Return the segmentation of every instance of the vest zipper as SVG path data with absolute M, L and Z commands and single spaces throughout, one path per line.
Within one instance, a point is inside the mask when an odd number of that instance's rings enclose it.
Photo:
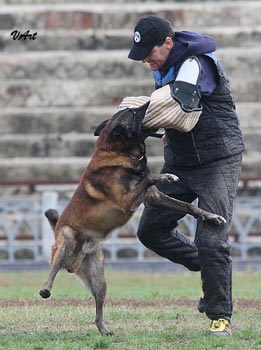
M 201 162 L 198 150 L 197 149 L 195 141 L 193 132 L 191 130 L 191 134 L 194 147 L 196 151 L 197 156 L 199 164 L 201 164 Z

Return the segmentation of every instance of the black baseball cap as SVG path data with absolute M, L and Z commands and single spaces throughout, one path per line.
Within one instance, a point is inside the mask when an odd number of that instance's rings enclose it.
M 150 53 L 154 46 L 165 40 L 166 37 L 171 33 L 172 29 L 170 22 L 160 17 L 156 16 L 146 16 L 148 17 L 141 18 L 138 22 L 134 30 L 133 43 L 131 49 L 129 53 L 128 58 L 139 61 L 147 57 Z

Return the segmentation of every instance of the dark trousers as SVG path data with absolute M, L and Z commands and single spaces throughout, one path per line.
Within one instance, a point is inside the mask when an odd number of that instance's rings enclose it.
M 199 208 L 221 215 L 227 220 L 227 224 L 220 225 L 198 220 L 195 238 L 194 242 L 177 230 L 178 221 L 183 215 L 169 211 L 150 208 L 144 209 L 138 231 L 138 236 L 141 242 L 148 248 L 173 262 L 181 264 L 193 271 L 201 271 L 202 285 L 206 307 L 205 312 L 210 319 L 217 319 L 221 318 L 230 319 L 232 314 L 232 297 L 231 293 L 232 263 L 230 253 L 229 232 L 231 227 L 233 207 L 241 168 L 242 154 L 190 169 L 173 168 L 165 164 L 161 173 L 173 173 L 179 177 L 180 181 L 174 184 L 166 184 L 157 186 L 161 191 L 168 195 L 190 203 L 197 198 Z

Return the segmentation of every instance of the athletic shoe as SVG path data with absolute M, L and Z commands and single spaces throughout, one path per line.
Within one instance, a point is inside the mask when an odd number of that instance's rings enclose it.
M 214 320 L 212 321 L 211 326 L 208 332 L 208 335 L 221 336 L 230 336 L 232 335 L 231 324 L 230 326 L 230 321 L 220 318 L 222 319 Z

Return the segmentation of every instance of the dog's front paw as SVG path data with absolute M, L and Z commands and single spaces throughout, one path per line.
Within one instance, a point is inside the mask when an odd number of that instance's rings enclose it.
M 164 174 L 162 174 L 160 178 L 160 182 L 174 183 L 175 182 L 179 181 L 179 180 L 178 176 L 174 175 L 175 174 L 166 173 Z
M 39 293 L 42 298 L 46 298 L 45 299 L 50 297 L 51 293 L 49 289 L 41 289 Z
M 218 225 L 222 225 L 226 224 L 226 220 L 222 216 L 215 214 L 209 213 L 205 215 L 204 219 L 212 222 Z

